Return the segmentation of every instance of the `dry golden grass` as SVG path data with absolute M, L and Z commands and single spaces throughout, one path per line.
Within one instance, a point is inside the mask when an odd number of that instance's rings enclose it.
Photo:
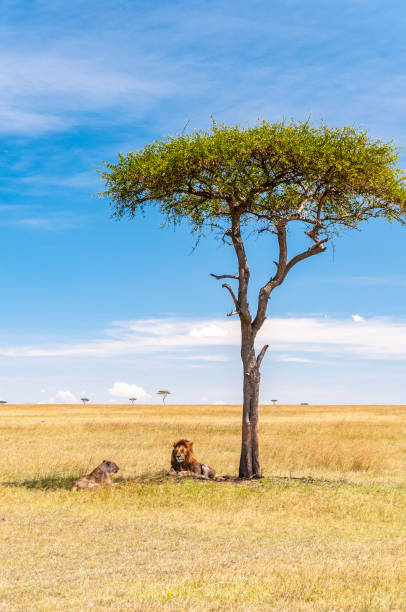
M 241 408 L 237 406 L 5 406 L 0 412 L 0 607 L 9 610 L 274 610 L 377 611 L 406 609 L 406 406 L 266 406 L 261 409 L 261 456 L 265 479 L 249 483 L 236 484 L 182 480 L 166 476 L 172 442 L 181 436 L 194 440 L 197 458 L 212 465 L 222 474 L 236 474 L 239 453 Z M 72 481 L 105 459 L 112 459 L 121 467 L 117 484 L 110 488 L 73 493 L 68 489 Z

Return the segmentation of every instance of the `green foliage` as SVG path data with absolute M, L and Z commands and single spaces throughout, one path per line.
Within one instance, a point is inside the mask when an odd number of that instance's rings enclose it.
M 147 145 L 141 150 L 124 155 L 120 154 L 117 164 L 105 164 L 105 171 L 101 175 L 107 187 L 103 195 L 111 200 L 115 216 L 134 215 L 149 205 L 157 205 L 168 222 L 179 222 L 186 217 L 194 230 L 201 230 L 205 224 L 220 225 L 236 212 L 243 223 L 251 220 L 273 226 L 282 220 L 291 221 L 297 220 L 313 223 L 318 219 L 319 228 L 336 230 L 339 225 L 353 227 L 372 217 L 384 217 L 390 220 L 405 221 L 406 188 L 405 173 L 397 167 L 399 152 L 393 144 L 370 138 L 366 133 L 350 126 L 340 129 L 294 122 L 270 124 L 264 121 L 252 127 L 230 127 L 213 123 L 210 131 L 196 131 L 188 135 L 178 135 Z

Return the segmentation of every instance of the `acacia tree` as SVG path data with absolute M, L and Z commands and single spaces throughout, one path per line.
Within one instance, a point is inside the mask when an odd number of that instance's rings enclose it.
M 158 390 L 157 393 L 160 397 L 161 395 L 164 405 L 166 402 L 166 400 L 168 396 L 169 395 L 172 393 L 168 390 Z
M 406 182 L 404 173 L 397 167 L 398 151 L 393 144 L 370 138 L 367 134 L 352 127 L 338 129 L 295 122 L 270 124 L 264 121 L 252 127 L 229 127 L 213 123 L 211 130 L 178 135 L 146 145 L 144 149 L 119 156 L 117 164 L 106 163 L 102 175 L 106 185 L 105 195 L 110 199 L 116 217 L 144 212 L 147 206 L 157 206 L 168 224 L 189 221 L 192 230 L 200 236 L 206 231 L 217 231 L 217 235 L 234 249 L 238 266 L 237 272 L 232 274 L 211 274 L 217 280 L 230 279 L 238 284 L 236 291 L 229 282 L 222 285 L 230 294 L 234 307 L 228 316 L 238 315 L 241 327 L 241 355 L 243 366 L 243 398 L 242 445 L 239 472 L 240 478 L 260 475 L 258 440 L 258 407 L 261 363 L 269 345 L 264 346 L 256 352 L 255 340 L 266 318 L 268 302 L 272 291 L 282 284 L 291 269 L 300 262 L 325 251 L 330 238 L 345 228 L 356 228 L 373 217 L 405 223 Z M 276 251 L 275 267 L 259 290 L 253 314 L 248 303 L 250 272 L 245 243 L 248 232 L 260 234 L 267 231 L 273 237 Z M 302 227 L 311 244 L 303 250 L 288 256 L 288 230 L 292 225 Z

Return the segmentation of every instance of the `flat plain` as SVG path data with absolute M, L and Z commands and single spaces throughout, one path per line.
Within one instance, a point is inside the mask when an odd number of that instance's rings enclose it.
M 193 440 L 197 458 L 212 465 L 219 474 L 237 475 L 240 442 L 241 406 L 7 405 L 0 409 L 0 610 L 182 610 L 375 611 L 406 610 L 406 406 L 262 406 L 260 429 L 261 457 L 264 479 L 247 482 L 206 482 L 167 476 L 172 442 L 182 437 Z M 112 459 L 121 467 L 114 486 L 91 491 L 70 492 L 72 481 L 88 472 L 104 459 Z

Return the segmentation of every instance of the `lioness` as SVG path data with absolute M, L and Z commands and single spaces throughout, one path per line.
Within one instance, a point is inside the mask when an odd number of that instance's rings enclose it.
M 202 476 L 205 479 L 216 479 L 216 473 L 214 469 L 205 464 L 199 463 L 193 453 L 193 443 L 185 439 L 182 439 L 175 443 L 174 442 L 171 458 L 171 468 L 170 473 L 173 474 Z
M 94 488 L 98 486 L 111 483 L 110 474 L 119 472 L 119 468 L 116 463 L 111 461 L 105 460 L 89 474 L 79 479 L 73 483 L 72 490 L 77 491 L 75 490 L 90 488 Z

